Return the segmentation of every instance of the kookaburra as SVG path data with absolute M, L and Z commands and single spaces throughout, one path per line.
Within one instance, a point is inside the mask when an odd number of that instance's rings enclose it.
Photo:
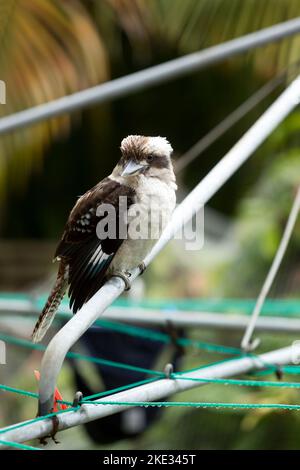
M 175 192 L 177 188 L 171 158 L 172 148 L 166 138 L 131 135 L 121 141 L 121 158 L 111 174 L 79 198 L 70 214 L 61 239 L 56 250 L 54 259 L 59 262 L 57 279 L 33 331 L 32 339 L 35 343 L 42 339 L 50 325 L 65 293 L 68 288 L 71 310 L 75 313 L 94 295 L 109 277 L 120 274 L 126 282 L 130 270 L 143 265 L 144 258 L 148 254 L 170 218 L 175 206 L 176 200 Z M 98 230 L 99 224 L 104 221 L 109 207 L 113 208 L 115 212 L 113 231 L 108 230 L 105 234 Z M 123 220 L 125 220 L 125 230 L 119 230 Z M 120 200 L 125 208 L 121 215 Z M 137 225 L 142 226 L 139 231 L 137 235 Z M 137 216 L 132 216 L 131 212 Z

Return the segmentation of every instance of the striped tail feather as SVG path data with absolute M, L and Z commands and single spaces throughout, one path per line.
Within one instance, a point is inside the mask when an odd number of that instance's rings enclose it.
M 35 326 L 31 338 L 34 343 L 40 342 L 46 333 L 50 326 L 53 320 L 57 310 L 63 298 L 68 286 L 68 282 L 67 269 L 61 260 L 55 284 L 41 313 Z

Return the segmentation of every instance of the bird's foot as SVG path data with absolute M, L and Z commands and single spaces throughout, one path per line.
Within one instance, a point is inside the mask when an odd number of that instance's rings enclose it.
M 144 262 L 144 261 L 138 265 L 138 267 L 140 271 L 139 275 L 142 275 L 145 271 L 147 267 L 145 263 Z
M 131 275 L 132 274 L 128 271 L 123 272 L 121 271 L 115 271 L 112 276 L 113 277 L 119 277 L 124 280 L 125 286 L 125 291 L 126 291 L 130 290 L 131 286 L 131 281 L 130 283 L 129 278 Z

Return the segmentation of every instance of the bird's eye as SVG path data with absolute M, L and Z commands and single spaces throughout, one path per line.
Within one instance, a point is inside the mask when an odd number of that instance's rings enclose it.
M 152 154 L 149 154 L 147 157 L 147 162 L 149 163 L 153 161 L 154 157 Z

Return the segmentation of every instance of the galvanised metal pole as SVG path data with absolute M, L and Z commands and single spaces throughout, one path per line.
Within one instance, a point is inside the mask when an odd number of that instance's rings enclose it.
M 252 154 L 259 146 L 296 106 L 300 99 L 300 76 L 291 84 L 235 145 L 194 189 L 174 211 L 172 219 L 151 252 L 145 259 L 146 267 L 162 249 L 166 244 L 210 199 Z M 114 300 L 121 294 L 125 287 L 124 282 L 121 278 L 115 277 L 107 282 L 55 336 L 49 344 L 43 358 L 41 368 L 39 415 L 43 415 L 49 413 L 53 405 L 53 398 L 56 381 L 66 355 L 68 351 L 81 336 Z M 138 268 L 131 273 L 131 282 L 140 274 Z
M 243 330 L 247 327 L 249 320 L 249 316 L 245 314 L 204 311 L 197 311 L 162 309 L 143 308 L 132 305 L 131 307 L 123 307 L 111 306 L 103 313 L 102 318 L 105 320 L 119 321 L 125 324 L 135 324 L 151 326 L 165 326 L 169 323 L 176 327 L 211 329 L 237 331 Z M 272 316 L 268 315 L 257 318 L 256 329 L 259 331 L 269 333 L 273 332 L 281 334 L 298 334 L 300 331 L 300 319 L 296 318 L 281 316 Z M 30 309 L 21 308 L 20 311 L 13 300 L 13 305 L 9 307 L 9 301 L 4 301 L 6 306 L 4 310 L 0 302 L 0 325 L 2 320 L 6 326 L 8 318 L 14 325 L 14 329 L 18 331 L 16 319 L 36 316 L 37 312 Z M 68 307 L 60 307 L 60 311 L 57 314 L 57 318 L 67 316 L 71 319 L 72 315 Z M 23 305 L 26 306 L 27 300 Z M 22 322 L 20 328 L 24 325 Z
M 192 216 L 200 210 L 229 179 L 266 139 L 274 130 L 300 102 L 300 76 L 298 76 L 263 114 L 255 123 L 221 160 L 215 166 L 189 194 L 175 210 L 171 221 L 162 235 L 158 242 L 145 260 L 147 266 L 165 245 Z
M 105 102 L 171 80 L 203 68 L 257 47 L 273 42 L 300 32 L 300 18 L 296 18 L 252 33 L 210 48 L 175 59 L 102 84 L 55 100 L 14 114 L 0 119 L 0 134 L 67 113 Z
M 101 405 L 101 401 L 108 402 L 140 402 L 155 401 L 166 397 L 178 392 L 208 384 L 194 381 L 166 378 L 125 391 L 97 400 L 98 405 L 90 404 L 83 404 L 78 410 L 68 412 L 58 415 L 58 430 L 63 430 L 129 409 L 129 405 Z M 205 379 L 216 378 L 227 378 L 264 368 L 266 364 L 271 364 L 282 365 L 291 363 L 299 358 L 299 345 L 294 345 L 263 354 L 257 357 L 247 356 L 212 365 L 197 371 L 186 373 L 184 377 Z M 47 418 L 36 422 L 27 424 L 23 422 L 21 427 L 4 432 L 0 434 L 0 439 L 2 440 L 21 443 L 32 439 L 44 437 L 52 432 L 53 428 L 53 423 L 51 419 Z M 0 445 L 0 449 L 6 447 Z
M 227 314 L 215 312 L 204 312 L 177 311 L 171 312 L 148 309 L 134 308 L 110 307 L 107 311 L 103 313 L 103 319 L 119 321 L 127 323 L 165 326 L 169 323 L 175 326 L 182 327 L 196 328 L 197 327 L 211 329 L 238 331 L 242 330 L 248 325 L 249 319 L 248 315 L 236 314 Z M 293 318 L 269 316 L 264 316 L 257 319 L 256 330 L 264 332 L 291 333 L 296 334 L 300 332 L 300 318 Z
M 278 248 L 268 273 L 261 289 L 245 332 L 241 342 L 241 347 L 246 351 L 252 351 L 258 346 L 260 342 L 258 338 L 252 338 L 256 323 L 262 309 L 263 305 L 270 290 L 283 260 L 295 226 L 297 221 L 300 209 L 300 185 L 297 190 L 296 196 L 293 204 Z

